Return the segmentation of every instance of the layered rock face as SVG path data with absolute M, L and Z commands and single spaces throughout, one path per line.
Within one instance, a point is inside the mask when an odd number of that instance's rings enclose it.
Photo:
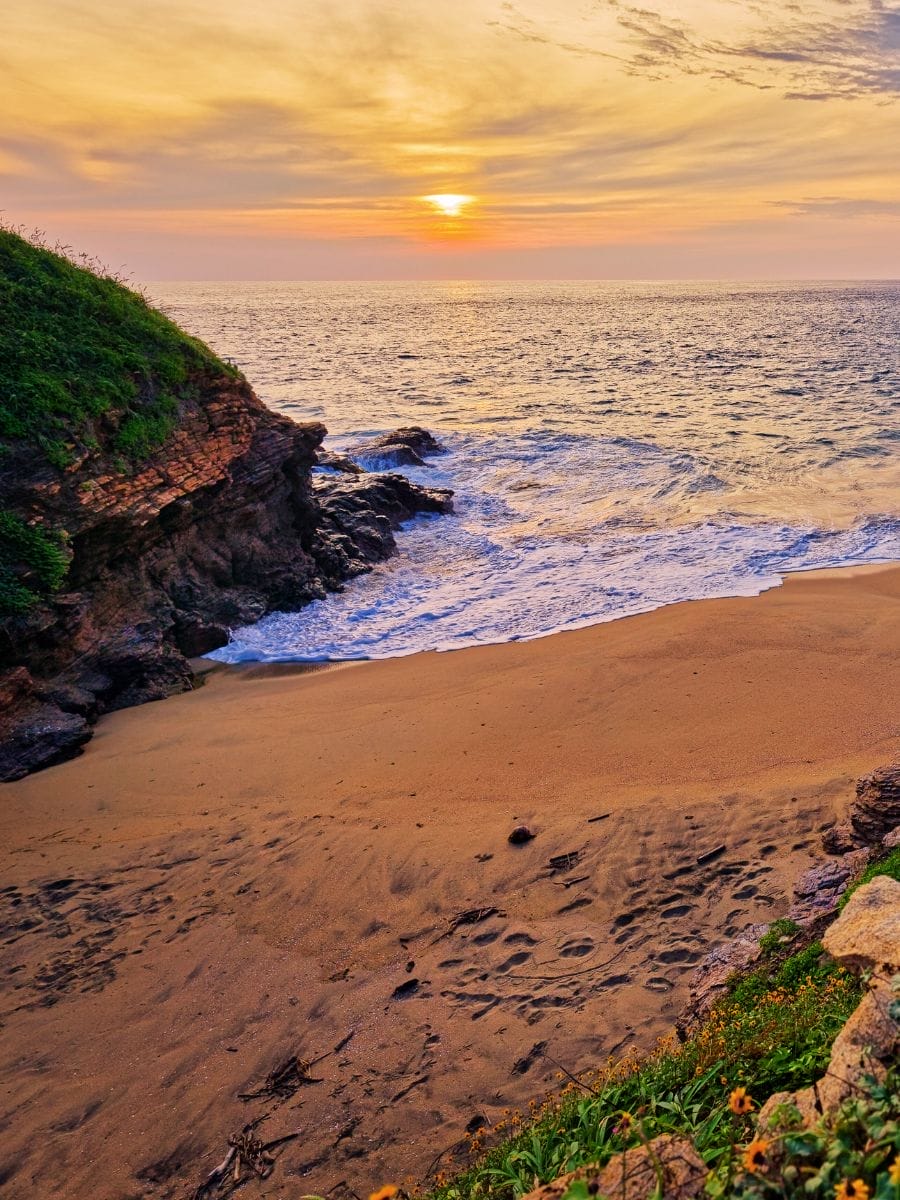
M 862 847 L 877 847 L 900 826 L 900 765 L 894 764 L 880 768 L 859 781 L 848 818 L 827 830 L 823 836 L 823 847 L 829 854 L 842 855 Z
M 394 550 L 394 529 L 417 512 L 446 512 L 451 508 L 450 492 L 418 487 L 399 475 L 311 477 L 326 430 L 320 423 L 298 424 L 267 409 L 239 376 L 210 374 L 195 381 L 194 399 L 180 405 L 177 428 L 150 460 L 127 473 L 85 448 L 65 470 L 54 468 L 28 443 L 14 444 L 0 459 L 0 501 L 27 522 L 66 530 L 71 558 L 64 589 L 24 615 L 9 617 L 0 626 L 0 779 L 11 779 L 79 752 L 98 714 L 191 688 L 192 674 L 187 659 L 225 643 L 230 627 L 251 622 L 275 609 L 296 609 L 368 569 Z

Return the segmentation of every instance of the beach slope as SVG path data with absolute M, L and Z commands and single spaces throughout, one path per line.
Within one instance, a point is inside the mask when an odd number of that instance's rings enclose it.
M 796 576 L 762 597 L 697 602 L 537 641 L 309 671 L 272 667 L 215 670 L 201 690 L 103 718 L 84 757 L 1 788 L 3 854 L 0 1063 L 3 1122 L 0 1180 L 8 1197 L 162 1197 L 187 1195 L 226 1153 L 228 1136 L 260 1117 L 266 1139 L 297 1132 L 258 1194 L 275 1197 L 400 1181 L 452 1163 L 468 1123 L 496 1119 L 552 1084 L 559 1064 L 579 1069 L 631 1045 L 645 1047 L 674 1024 L 692 966 L 717 940 L 783 913 L 792 882 L 819 851 L 820 829 L 843 811 L 858 777 L 900 752 L 896 667 L 900 650 L 900 568 Z M 306 1062 L 281 1088 L 266 1077 L 293 1055 Z M 537 835 L 526 846 L 509 846 L 508 833 L 523 822 Z

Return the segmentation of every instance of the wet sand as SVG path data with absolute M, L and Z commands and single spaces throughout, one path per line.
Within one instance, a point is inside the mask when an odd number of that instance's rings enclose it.
M 818 832 L 848 803 L 857 777 L 900 752 L 896 673 L 900 643 L 900 569 L 803 575 L 758 598 L 698 602 L 538 641 L 303 672 L 274 668 L 214 671 L 195 693 L 106 717 L 83 758 L 0 789 L 3 868 L 0 901 L 0 1186 L 8 1199 L 186 1197 L 226 1153 L 228 1136 L 260 1116 L 263 1140 L 298 1131 L 267 1181 L 249 1183 L 241 1195 L 351 1194 L 453 1165 L 466 1123 L 543 1094 L 561 1064 L 576 1070 L 668 1031 L 679 1011 L 693 962 L 730 933 L 781 914 L 792 882 L 818 852 Z M 291 1054 L 315 1062 L 293 1094 L 240 1100 Z M 538 833 L 525 847 L 509 846 L 506 835 L 520 821 Z

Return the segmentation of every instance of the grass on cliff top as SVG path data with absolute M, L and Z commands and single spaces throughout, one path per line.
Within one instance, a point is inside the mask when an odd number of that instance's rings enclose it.
M 161 444 L 176 425 L 179 399 L 189 395 L 193 379 L 200 373 L 235 373 L 200 342 L 188 336 L 140 295 L 84 258 L 80 266 L 64 254 L 0 227 L 0 440 L 22 439 L 39 447 L 52 464 L 63 469 L 70 461 L 72 445 L 78 442 L 131 460 L 144 457 Z
M 18 440 L 37 448 L 50 465 L 62 471 L 72 462 L 75 448 L 105 454 L 105 468 L 125 470 L 157 449 L 178 424 L 179 402 L 193 396 L 197 380 L 205 375 L 238 374 L 134 292 L 86 259 L 79 265 L 61 253 L 0 226 L 0 455 Z M 0 507 L 0 619 L 20 616 L 62 585 L 68 564 L 64 531 L 49 529 L 23 514 Z
M 856 1107 L 836 1119 L 835 1129 L 825 1128 L 787 1139 L 788 1150 L 806 1159 L 796 1186 L 764 1180 L 735 1182 L 754 1131 L 747 1113 L 733 1112 L 729 1101 L 734 1088 L 745 1089 L 756 1111 L 771 1094 L 808 1087 L 825 1073 L 834 1039 L 863 996 L 861 982 L 826 956 L 819 941 L 802 946 L 803 932 L 790 921 L 776 921 L 762 942 L 762 961 L 751 971 L 733 979 L 728 992 L 684 1043 L 672 1038 L 661 1041 L 655 1051 L 642 1058 L 633 1056 L 572 1079 L 560 1094 L 541 1103 L 532 1100 L 527 1113 L 513 1111 L 489 1133 L 506 1139 L 485 1149 L 485 1128 L 468 1136 L 474 1165 L 455 1177 L 440 1176 L 430 1200 L 510 1200 L 583 1164 L 604 1164 L 615 1153 L 665 1133 L 690 1138 L 711 1172 L 706 1194 L 761 1196 L 809 1195 L 835 1197 L 844 1170 L 859 1170 L 876 1182 L 858 1200 L 900 1200 L 900 1165 L 895 1186 L 886 1173 L 895 1153 L 900 1164 L 900 1130 L 896 1118 L 900 1078 L 893 1074 L 887 1086 L 855 1101 Z M 900 848 L 868 868 L 860 883 L 881 874 L 900 876 Z

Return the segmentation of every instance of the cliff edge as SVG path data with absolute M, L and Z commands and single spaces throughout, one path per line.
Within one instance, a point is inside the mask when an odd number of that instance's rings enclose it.
M 296 609 L 371 567 L 394 550 L 393 529 L 419 511 L 448 512 L 450 492 L 418 487 L 399 475 L 356 475 L 316 480 L 310 476 L 326 431 L 319 423 L 299 424 L 264 407 L 242 375 L 116 280 L 0 229 L 0 675 L 0 779 L 10 780 L 79 753 L 98 714 L 188 689 L 194 680 L 187 659 L 226 642 L 229 627 L 250 622 L 275 609 Z

